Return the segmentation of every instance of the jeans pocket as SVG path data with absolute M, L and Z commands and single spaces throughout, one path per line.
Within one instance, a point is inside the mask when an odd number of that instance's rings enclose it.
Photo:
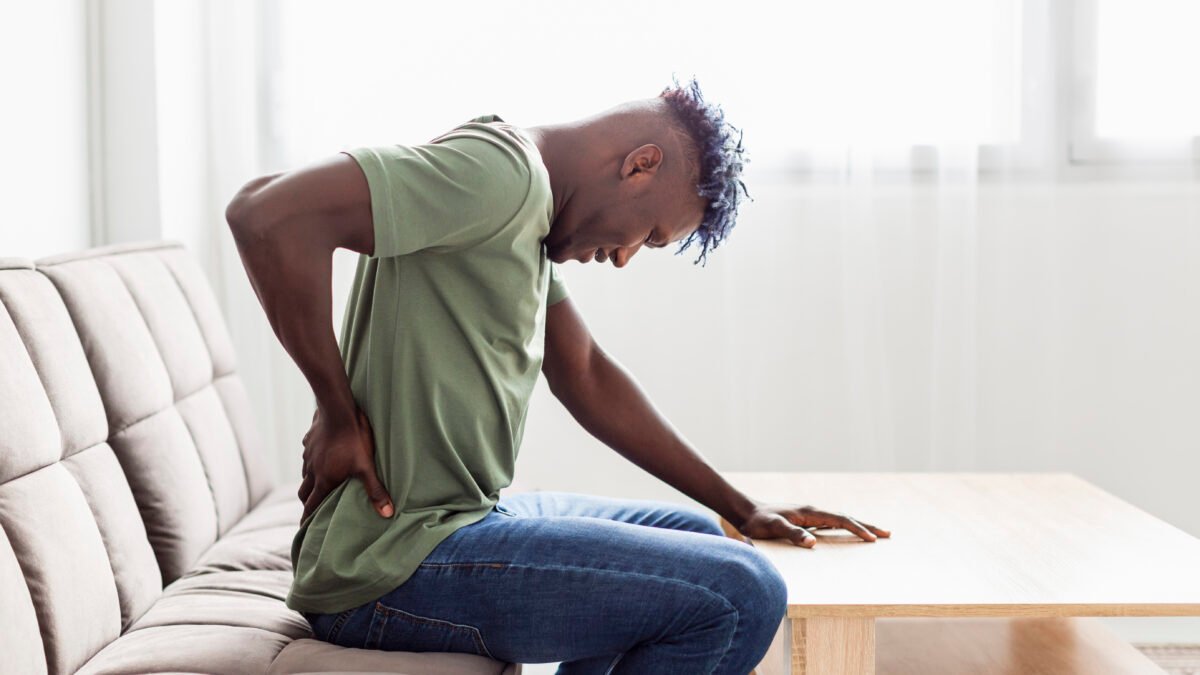
M 479 629 L 473 626 L 432 617 L 422 616 L 376 602 L 364 648 L 389 651 L 430 652 L 450 652 L 467 653 L 494 658 L 486 646 Z
M 315 638 L 322 641 L 337 644 L 338 637 L 346 623 L 358 608 L 352 608 L 332 614 L 324 613 L 304 612 L 303 614 L 310 624 Z

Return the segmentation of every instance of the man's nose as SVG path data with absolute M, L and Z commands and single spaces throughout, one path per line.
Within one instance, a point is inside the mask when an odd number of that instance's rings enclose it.
M 618 268 L 623 268 L 641 247 L 640 243 L 632 247 L 624 247 L 617 249 L 613 257 L 612 262 Z

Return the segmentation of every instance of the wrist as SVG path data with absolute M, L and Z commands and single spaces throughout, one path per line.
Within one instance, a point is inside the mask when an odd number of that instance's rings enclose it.
M 751 498 L 739 492 L 735 491 L 736 496 L 731 505 L 731 517 L 726 516 L 726 520 L 739 529 L 744 525 L 758 508 L 759 503 Z
M 717 492 L 718 498 L 708 506 L 718 513 L 721 517 L 735 527 L 740 528 L 747 522 L 760 505 L 757 501 L 738 490 L 722 477 L 720 481 L 721 487 Z
M 318 416 L 326 423 L 332 426 L 342 426 L 353 425 L 357 423 L 357 405 L 352 397 L 328 397 L 318 399 L 317 406 Z

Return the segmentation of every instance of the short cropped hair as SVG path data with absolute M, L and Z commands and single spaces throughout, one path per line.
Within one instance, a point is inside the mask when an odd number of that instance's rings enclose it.
M 720 106 L 705 101 L 695 76 L 683 86 L 673 75 L 673 85 L 662 90 L 660 97 L 666 100 L 676 119 L 677 125 L 693 140 L 698 162 L 697 193 L 707 201 L 705 212 L 699 227 L 684 240 L 675 254 L 683 253 L 697 239 L 700 246 L 700 255 L 693 263 L 706 263 L 706 256 L 726 238 L 735 224 L 738 207 L 742 196 L 750 197 L 741 178 L 742 166 L 750 160 L 744 155 L 741 131 L 728 123 Z

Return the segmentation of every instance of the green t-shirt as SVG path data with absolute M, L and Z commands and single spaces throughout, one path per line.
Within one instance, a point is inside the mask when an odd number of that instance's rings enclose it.
M 291 546 L 294 580 L 285 604 L 293 610 L 332 613 L 371 601 L 405 582 L 430 552 L 455 530 L 485 518 L 512 479 L 528 406 L 543 360 L 546 307 L 566 297 L 567 290 L 541 241 L 548 233 L 554 205 L 547 171 L 533 140 L 495 115 L 485 115 L 465 123 L 425 145 L 362 147 L 345 152 L 360 164 L 369 184 L 375 242 L 373 255 L 360 255 L 343 321 L 340 348 L 355 399 L 367 415 L 373 428 L 378 474 L 394 500 L 395 516 L 386 520 L 373 509 L 361 481 L 352 478 L 333 490 L 300 527 Z

